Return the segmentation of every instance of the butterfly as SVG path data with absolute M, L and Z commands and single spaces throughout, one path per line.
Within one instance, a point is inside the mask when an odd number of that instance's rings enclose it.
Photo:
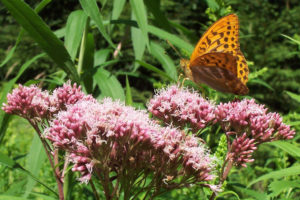
M 239 23 L 237 15 L 233 14 L 230 14 L 216 21 L 203 35 L 198 42 L 190 58 L 190 60 L 182 59 L 180 64 L 188 78 L 197 83 L 203 83 L 218 91 L 240 95 L 244 95 L 248 93 L 249 90 L 246 84 L 248 80 L 249 69 L 246 60 L 239 47 Z

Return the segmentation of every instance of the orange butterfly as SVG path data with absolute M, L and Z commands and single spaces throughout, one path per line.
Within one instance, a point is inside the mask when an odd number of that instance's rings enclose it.
M 187 77 L 197 83 L 204 83 L 216 90 L 235 94 L 244 95 L 249 91 L 246 85 L 249 72 L 247 63 L 244 56 L 240 50 L 238 38 L 239 38 L 239 23 L 237 15 L 233 14 L 229 14 L 216 22 L 206 31 L 197 44 L 189 60 L 181 59 L 181 65 Z

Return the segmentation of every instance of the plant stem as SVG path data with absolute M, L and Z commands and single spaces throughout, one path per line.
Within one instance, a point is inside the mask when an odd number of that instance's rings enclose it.
M 90 180 L 89 184 L 90 182 L 91 186 L 96 200 L 100 200 L 100 198 L 95 187 L 95 185 L 94 185 L 92 180 Z

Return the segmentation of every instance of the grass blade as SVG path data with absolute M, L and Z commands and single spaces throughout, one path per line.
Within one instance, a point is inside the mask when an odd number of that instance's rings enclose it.
M 80 3 L 84 11 L 95 23 L 98 29 L 102 35 L 110 45 L 111 47 L 116 48 L 112 41 L 111 40 L 110 36 L 107 33 L 104 26 L 102 17 L 100 13 L 97 5 L 96 0 L 80 0 Z
M 4 102 L 6 98 L 7 94 L 13 87 L 13 86 L 19 78 L 30 65 L 37 60 L 42 57 L 46 55 L 44 53 L 36 56 L 31 59 L 23 64 L 20 69 L 16 77 L 12 79 L 6 84 L 4 86 L 2 91 L 1 92 L 0 104 L 1 106 Z M 5 113 L 1 108 L 0 111 L 0 127 L 1 127 L 0 131 L 0 135 L 1 141 L 4 136 L 4 134 L 6 130 L 7 125 L 9 121 L 10 115 L 5 114 Z
M 87 20 L 87 16 L 82 10 L 78 10 L 71 13 L 68 18 L 66 26 L 65 41 L 65 45 L 71 57 L 72 61 L 74 61 L 76 56 L 84 30 L 86 26 Z
M 145 6 L 143 1 L 139 0 L 130 0 L 131 8 L 132 6 L 132 11 L 134 14 L 137 20 L 138 25 L 142 33 L 144 39 L 148 48 L 149 49 L 150 49 L 149 46 L 148 29 L 147 14 Z
M 126 0 L 114 0 L 113 5 L 112 15 L 112 19 L 114 20 L 118 19 L 123 9 L 126 2 Z
M 152 65 L 139 60 L 136 60 L 136 62 L 137 62 L 143 67 L 160 75 L 163 77 L 164 77 L 170 80 L 171 81 L 173 80 L 170 76 L 161 70 L 156 67 Z
M 181 39 L 177 36 L 169 33 L 163 30 L 153 26 L 149 25 L 148 24 L 148 29 L 149 33 L 150 33 L 159 37 L 162 39 L 170 41 L 173 44 L 179 48 L 184 50 L 188 52 L 188 54 L 192 54 L 194 47 L 190 44 Z
M 283 177 L 294 176 L 295 176 L 300 174 L 300 166 L 298 165 L 299 166 L 295 166 L 288 168 L 282 169 L 277 171 L 273 171 L 269 173 L 259 177 L 256 179 L 250 182 L 247 187 L 249 187 L 255 183 L 256 183 L 263 180 L 274 179 L 278 179 Z
M 144 54 L 146 46 L 146 41 L 141 30 L 135 27 L 131 27 L 131 36 L 133 47 L 135 58 L 137 60 L 141 60 Z M 136 62 L 135 61 L 134 71 L 138 68 L 139 64 Z M 133 12 L 132 13 L 132 20 L 136 20 L 136 18 Z
M 131 106 L 133 105 L 132 94 L 131 95 L 131 90 L 128 78 L 127 74 L 126 77 L 126 99 L 125 101 L 126 105 Z
M 9 51 L 7 55 L 0 65 L 0 68 L 4 66 L 12 57 L 24 33 L 24 29 L 22 28 L 19 33 L 15 44 Z M 47 5 L 52 1 L 50 0 L 42 0 L 44 1 L 40 2 L 34 10 L 37 14 L 38 13 Z
M 159 44 L 152 42 L 150 43 L 151 53 L 160 63 L 161 63 L 163 68 L 167 75 L 168 74 L 175 82 L 177 78 L 177 70 L 172 59 L 167 55 L 166 56 L 165 51 Z
M 70 58 L 70 56 L 64 46 L 62 42 L 55 35 L 45 23 L 27 4 L 20 0 L 0 0 L 10 12 L 18 23 L 25 29 L 28 33 L 41 47 L 54 61 L 54 62 L 68 74 L 70 74 L 70 78 L 75 81 L 79 83 L 79 76 L 78 76 L 73 63 Z

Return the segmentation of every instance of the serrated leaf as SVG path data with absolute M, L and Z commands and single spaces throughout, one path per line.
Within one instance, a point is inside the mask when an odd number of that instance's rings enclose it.
M 280 181 L 276 181 L 272 182 L 269 186 L 269 189 L 273 192 L 269 195 L 272 197 L 278 196 L 280 193 L 290 188 L 300 188 L 300 182 L 298 181 L 292 181 L 282 180 Z
M 283 169 L 282 170 L 274 171 L 259 177 L 256 179 L 250 182 L 247 187 L 249 187 L 255 183 L 259 182 L 260 181 L 271 179 L 278 179 L 284 177 L 293 176 L 291 175 L 296 175 L 300 174 L 300 166 L 298 165 L 292 167 Z
M 274 141 L 272 142 L 266 144 L 268 144 L 279 148 L 286 152 L 292 156 L 296 157 L 300 157 L 300 148 L 295 144 L 291 144 L 287 142 L 283 141 Z

